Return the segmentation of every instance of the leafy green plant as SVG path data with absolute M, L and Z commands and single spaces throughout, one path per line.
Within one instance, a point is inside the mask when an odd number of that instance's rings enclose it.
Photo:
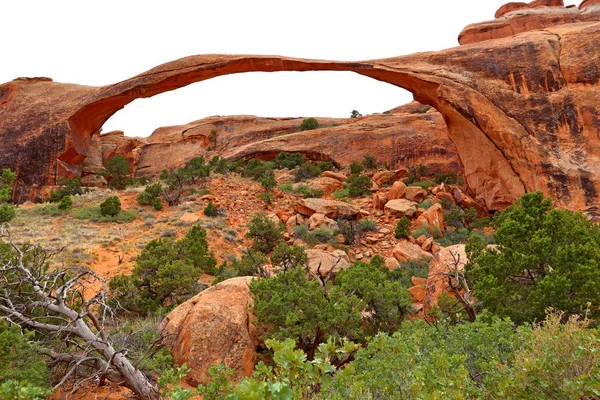
M 407 238 L 410 234 L 411 220 L 405 216 L 400 218 L 396 224 L 395 228 L 394 235 L 396 239 Z
M 206 216 L 211 217 L 215 217 L 218 215 L 218 211 L 216 206 L 211 202 L 213 201 L 209 201 L 209 202 L 203 211 Z
M 418 204 L 418 207 L 426 210 L 428 209 L 435 204 L 433 200 L 429 199 L 427 199 Z
M 357 161 L 350 163 L 350 168 L 351 174 L 356 175 L 357 175 L 363 172 L 365 168 L 364 165 L 359 162 L 355 162 Z
M 100 214 L 103 216 L 114 217 L 118 215 L 122 211 L 120 199 L 116 196 L 112 196 L 103 201 L 100 205 Z
M 597 270 L 600 263 L 600 228 L 581 214 L 563 210 L 552 209 L 551 201 L 540 192 L 524 194 L 517 202 L 499 214 L 494 221 L 497 228 L 494 234 L 496 248 L 486 248 L 482 239 L 470 238 L 468 247 L 471 256 L 467 269 L 470 280 L 479 300 L 485 308 L 497 315 L 509 317 L 518 324 L 543 319 L 546 309 L 551 306 L 565 312 L 565 316 L 587 314 L 592 318 L 600 317 L 600 275 Z
M 323 172 L 320 167 L 316 165 L 311 162 L 306 162 L 301 165 L 297 167 L 294 173 L 294 181 L 299 182 L 308 179 L 320 176 Z
M 349 189 L 348 188 L 344 188 L 339 190 L 338 190 L 332 194 L 332 197 L 337 200 L 341 200 L 350 197 Z
M 64 196 L 59 202 L 58 205 L 58 209 L 62 211 L 67 211 L 73 208 L 73 203 L 71 197 L 71 196 L 66 195 L 68 196 Z
M 51 191 L 48 201 L 53 203 L 60 202 L 61 199 L 66 196 L 80 195 L 83 194 L 83 190 L 81 186 L 81 181 L 79 177 L 71 179 L 67 178 L 62 178 L 59 180 L 60 188 Z
M 377 231 L 378 227 L 377 228 L 377 223 L 375 220 L 371 219 L 363 219 L 359 221 L 358 220 L 357 229 L 362 232 Z
M 162 202 L 160 201 L 160 197 L 163 190 L 162 183 L 154 183 L 156 184 L 147 185 L 144 191 L 137 196 L 137 200 L 140 205 L 153 205 L 154 209 L 158 211 L 162 209 Z
M 312 118 L 307 118 L 303 120 L 300 127 L 301 131 L 311 130 L 319 128 L 319 124 L 317 120 L 316 119 L 311 117 Z
M 130 167 L 128 161 L 123 155 L 117 154 L 107 159 L 104 164 L 104 169 L 99 172 L 99 174 L 107 179 L 108 185 L 109 187 L 117 189 L 123 189 L 132 184 L 132 180 L 126 177 L 130 174 Z
M 274 161 L 275 167 L 278 169 L 287 169 L 291 170 L 301 165 L 304 161 L 303 155 L 297 152 L 293 153 L 280 152 L 275 158 Z
M 283 231 L 280 225 L 277 224 L 268 218 L 263 214 L 254 215 L 249 224 L 249 231 L 245 236 L 253 241 L 253 247 L 254 249 L 263 253 L 267 253 L 274 249 L 279 242 L 283 240 Z
M 351 175 L 348 179 L 348 192 L 351 197 L 356 197 L 369 194 L 372 187 L 373 183 L 369 177 L 365 175 Z

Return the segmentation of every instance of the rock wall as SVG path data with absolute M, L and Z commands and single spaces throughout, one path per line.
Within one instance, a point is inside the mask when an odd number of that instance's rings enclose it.
M 245 56 L 211 55 L 188 57 L 165 64 L 125 81 L 101 88 L 58 84 L 46 81 L 14 81 L 0 86 L 0 147 L 5 155 L 0 161 L 0 167 L 14 167 L 19 175 L 14 197 L 18 201 L 39 197 L 40 188 L 54 183 L 58 176 L 80 172 L 95 135 L 110 116 L 134 99 L 151 96 L 199 81 L 227 74 L 256 71 L 303 71 L 316 70 L 351 71 L 404 88 L 412 92 L 417 101 L 435 107 L 443 116 L 464 168 L 467 182 L 472 192 L 492 210 L 502 209 L 526 191 L 542 190 L 553 196 L 559 205 L 595 214 L 597 210 L 599 168 L 600 98 L 600 25 L 593 16 L 586 19 L 587 23 L 572 23 L 580 20 L 554 18 L 555 11 L 595 15 L 598 6 L 592 1 L 584 8 L 545 7 L 526 11 L 536 23 L 525 24 L 535 29 L 513 36 L 476 42 L 447 50 L 386 59 L 357 62 L 341 62 L 308 60 L 271 56 Z M 523 10 L 518 10 L 499 19 L 509 19 Z M 543 21 L 555 21 L 549 26 Z

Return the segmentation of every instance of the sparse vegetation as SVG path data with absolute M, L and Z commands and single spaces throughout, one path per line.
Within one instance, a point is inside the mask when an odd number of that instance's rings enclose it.
M 283 231 L 280 225 L 274 222 L 262 213 L 254 215 L 249 224 L 249 230 L 246 236 L 253 241 L 253 248 L 256 250 L 266 254 L 273 250 L 278 243 L 283 240 Z
M 317 120 L 316 119 L 311 117 L 312 118 L 307 118 L 303 120 L 300 127 L 301 131 L 312 130 L 317 129 L 319 128 L 319 124 Z
M 211 217 L 216 217 L 218 214 L 218 210 L 216 206 L 214 205 L 212 201 L 209 201 L 209 202 L 203 211 L 206 216 Z
M 106 217 L 114 217 L 118 215 L 118 214 L 122 212 L 120 199 L 116 196 L 111 196 L 100 204 L 100 212 L 101 216 Z
M 103 176 L 107 181 L 109 187 L 117 189 L 124 189 L 133 183 L 132 179 L 128 178 L 130 171 L 129 163 L 123 155 L 118 154 L 108 158 L 105 162 L 104 169 L 99 172 L 99 175 Z
M 396 224 L 395 228 L 394 235 L 396 239 L 408 238 L 409 234 L 410 236 L 410 231 L 411 223 L 410 219 L 404 216 L 405 217 L 400 218 Z
M 0 178 L 0 224 L 5 223 L 11 221 L 15 217 L 16 213 L 14 206 L 11 205 L 13 184 L 16 180 L 16 174 L 9 169 L 3 169 Z
M 352 175 L 347 179 L 348 185 L 348 192 L 351 197 L 357 197 L 365 195 L 370 194 L 373 183 L 369 177 L 365 175 Z

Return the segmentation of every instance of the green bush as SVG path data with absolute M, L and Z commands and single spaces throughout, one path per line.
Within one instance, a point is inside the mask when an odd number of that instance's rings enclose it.
M 366 154 L 363 158 L 363 164 L 366 170 L 373 170 L 377 168 L 377 161 L 376 157 L 370 154 Z
M 297 152 L 295 153 L 280 152 L 274 159 L 275 167 L 278 169 L 287 169 L 291 170 L 301 165 L 304 161 L 303 155 Z
M 206 232 L 201 226 L 194 226 L 182 240 L 176 241 L 169 239 L 156 239 L 148 243 L 136 260 L 136 265 L 131 275 L 118 275 L 110 280 L 109 285 L 112 301 L 126 310 L 143 315 L 151 315 L 167 305 L 174 306 L 186 300 L 202 289 L 198 282 L 202 272 L 215 273 L 216 260 L 208 245 L 206 238 Z
M 436 185 L 436 183 L 431 181 L 416 181 L 418 182 L 413 182 L 408 184 L 408 186 L 419 187 L 425 190 L 429 190 L 429 188 Z
M 275 249 L 271 257 L 271 264 L 283 271 L 296 268 L 300 269 L 305 267 L 307 260 L 307 256 L 303 246 L 290 246 L 283 242 L 280 242 Z
M 100 214 L 103 216 L 115 217 L 122 211 L 120 199 L 116 196 L 112 196 L 103 201 L 100 205 Z
M 349 189 L 348 188 L 344 188 L 339 190 L 338 190 L 332 194 L 332 197 L 337 200 L 341 200 L 350 197 Z
M 321 175 L 323 171 L 316 165 L 311 162 L 305 162 L 300 166 L 296 168 L 294 175 L 294 181 L 297 182 L 303 181 L 303 180 L 312 178 L 317 177 Z
M 225 261 L 220 265 L 216 273 L 216 278 L 212 283 L 213 285 L 222 281 L 236 277 L 243 276 L 265 276 L 266 274 L 262 267 L 266 264 L 266 259 L 264 254 L 249 248 L 246 253 L 242 255 L 240 260 L 234 260 L 229 267 Z
M 355 161 L 350 164 L 350 168 L 351 174 L 356 175 L 357 175 L 363 172 L 365 167 L 360 163 Z
M 81 181 L 79 177 L 73 178 L 75 179 L 61 178 L 59 181 L 61 188 L 51 191 L 48 201 L 53 203 L 60 202 L 61 199 L 66 196 L 80 195 L 83 194 L 83 190 L 81 186 Z
M 104 164 L 105 168 L 98 173 L 107 179 L 108 185 L 109 187 L 117 189 L 123 189 L 132 184 L 132 180 L 126 177 L 130 174 L 130 169 L 128 161 L 123 155 L 117 154 L 106 160 Z
M 411 278 L 414 277 L 427 278 L 429 273 L 429 269 L 430 261 L 426 259 L 411 259 L 407 261 L 402 262 L 400 268 L 390 271 L 390 279 L 395 280 L 401 282 L 403 286 L 408 288 L 413 286 Z
M 206 216 L 211 217 L 215 217 L 218 215 L 218 211 L 216 207 L 212 202 L 213 201 L 209 201 L 209 202 L 203 211 Z
M 408 218 L 404 216 L 404 217 L 400 218 L 396 224 L 394 234 L 396 239 L 407 238 L 410 234 L 411 220 Z
M 316 119 L 311 117 L 312 118 L 307 118 L 303 120 L 300 127 L 301 131 L 311 130 L 319 128 L 319 124 L 317 120 Z
M 351 197 L 356 197 L 372 193 L 370 191 L 373 185 L 373 183 L 369 177 L 365 175 L 351 175 L 348 179 L 348 192 Z
M 485 308 L 497 315 L 510 318 L 518 324 L 543 319 L 547 308 L 552 307 L 564 311 L 567 315 L 588 315 L 591 319 L 600 318 L 600 275 L 598 267 L 600 263 L 600 228 L 580 213 L 553 209 L 550 198 L 546 199 L 540 191 L 523 195 L 516 203 L 497 215 L 494 221 L 497 227 L 494 233 L 496 248 L 487 248 L 484 240 L 470 237 L 467 249 L 470 256 L 467 273 L 478 299 Z
M 408 177 L 404 182 L 407 184 L 420 181 L 422 177 L 426 176 L 428 173 L 429 168 L 426 165 L 422 164 L 418 164 L 416 165 L 412 165 L 408 167 L 408 171 L 409 173 Z
M 294 191 L 294 189 L 292 183 L 284 183 L 286 184 L 282 184 L 278 187 L 280 191 L 287 193 L 293 193 Z
M 163 190 L 162 183 L 154 183 L 156 184 L 147 185 L 144 191 L 137 195 L 137 200 L 140 205 L 152 205 L 157 211 L 162 209 L 162 202 L 160 202 L 160 196 Z M 157 205 L 160 204 L 160 206 Z
M 16 216 L 16 212 L 15 207 L 9 204 L 5 203 L 1 203 L 0 206 L 0 223 L 4 223 L 9 222 Z
M 317 241 L 321 243 L 326 243 L 332 240 L 333 236 L 334 236 L 334 232 L 332 229 L 326 228 L 318 228 L 311 231 L 310 231 L 309 235 Z
M 418 207 L 426 210 L 428 209 L 436 203 L 434 201 L 430 199 L 427 199 L 418 204 Z
M 258 180 L 259 184 L 267 191 L 269 191 L 276 186 L 277 186 L 277 183 L 273 169 L 266 169 L 263 174 Z
M 294 193 L 300 195 L 304 198 L 319 198 L 319 197 L 323 196 L 323 194 L 322 190 L 318 189 L 312 189 L 305 185 L 300 185 L 294 190 L 293 191 Z
M 357 229 L 360 231 L 364 232 L 373 231 L 377 231 L 378 227 L 377 228 L 377 223 L 375 220 L 371 219 L 363 219 L 359 221 L 358 220 Z
M 72 209 L 73 203 L 71 198 L 72 197 L 68 195 L 63 197 L 62 198 L 58 204 L 58 209 L 62 211 L 67 211 L 71 209 Z
M 280 225 L 278 225 L 272 221 L 263 214 L 254 215 L 249 224 L 249 231 L 245 236 L 253 241 L 253 248 L 258 251 L 266 254 L 275 248 L 276 245 L 283 240 L 283 230 Z
M 433 179 L 437 184 L 446 183 L 444 184 L 455 185 L 461 185 L 463 181 L 463 180 L 462 176 L 460 176 L 454 173 L 444 173 L 440 174 L 436 174 Z

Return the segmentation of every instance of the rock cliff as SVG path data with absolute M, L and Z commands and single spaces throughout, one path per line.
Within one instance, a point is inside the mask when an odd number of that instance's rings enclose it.
M 43 187 L 54 184 L 57 177 L 81 172 L 83 163 L 104 122 L 117 111 L 137 98 L 148 97 L 199 81 L 227 74 L 256 71 L 303 71 L 316 70 L 351 71 L 404 88 L 412 92 L 417 101 L 433 106 L 442 114 L 463 165 L 467 182 L 474 195 L 484 200 L 490 210 L 502 209 L 526 191 L 541 190 L 553 196 L 559 205 L 596 214 L 599 185 L 600 105 L 600 27 L 597 1 L 587 1 L 578 8 L 547 7 L 518 9 L 503 15 L 493 23 L 504 23 L 524 15 L 531 19 L 523 30 L 512 28 L 504 34 L 477 37 L 463 32 L 460 39 L 465 45 L 447 50 L 385 59 L 355 62 L 320 61 L 271 56 L 204 55 L 188 57 L 159 66 L 128 80 L 100 88 L 60 84 L 43 80 L 19 80 L 0 85 L 0 147 L 4 151 L 0 166 L 17 169 L 18 179 L 14 197 L 18 201 L 38 196 Z M 556 13 L 563 15 L 575 13 L 586 18 L 556 17 Z M 493 30 L 479 24 L 480 33 Z

